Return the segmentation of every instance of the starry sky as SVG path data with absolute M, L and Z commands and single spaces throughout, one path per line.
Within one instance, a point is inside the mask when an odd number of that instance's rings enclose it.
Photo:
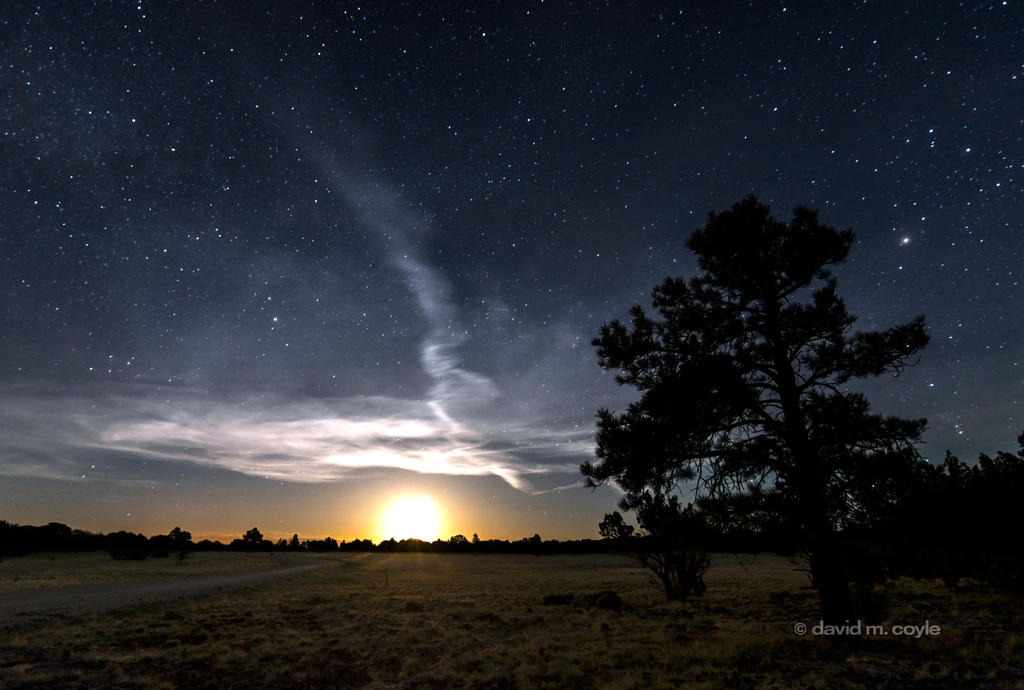
M 924 312 L 933 339 L 913 370 L 862 385 L 878 411 L 930 420 L 921 453 L 932 459 L 1014 449 L 1024 425 L 1024 293 L 1024 10 L 1019 2 L 649 2 L 90 3 L 74 1 L 0 6 L 0 518 L 28 525 L 57 520 L 85 530 L 164 533 L 177 523 L 197 536 L 231 537 L 256 524 L 266 536 L 375 537 L 372 519 L 394 495 L 428 494 L 442 510 L 443 534 L 478 532 L 482 538 L 597 537 L 597 523 L 618 501 L 614 488 L 583 489 L 577 467 L 593 452 L 594 413 L 601 405 L 620 410 L 636 395 L 599 368 L 591 341 L 602 322 L 621 317 L 665 277 L 696 272 L 684 241 L 707 217 L 753 192 L 785 220 L 797 204 L 819 208 L 822 221 L 857 233 L 850 259 L 838 269 L 839 287 L 861 329 L 885 328 Z

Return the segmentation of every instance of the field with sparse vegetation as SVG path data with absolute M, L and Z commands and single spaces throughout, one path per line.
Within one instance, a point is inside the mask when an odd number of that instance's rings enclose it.
M 279 566 L 282 557 L 272 553 L 258 553 L 244 554 L 207 552 L 191 553 L 182 565 L 176 557 L 154 558 L 136 561 L 112 559 L 107 552 L 35 554 L 0 560 L 0 593 L 43 588 L 119 582 L 183 578 L 206 574 L 240 572 Z
M 951 591 L 937 581 L 896 581 L 885 590 L 888 608 L 884 626 L 936 624 L 942 632 L 921 636 L 816 636 L 811 632 L 817 618 L 817 600 L 804 572 L 783 557 L 715 555 L 706 577 L 707 593 L 682 605 L 665 602 L 660 588 L 628 558 L 607 555 L 543 556 L 424 554 L 334 554 L 322 557 L 327 566 L 263 585 L 103 612 L 59 614 L 29 622 L 0 619 L 0 687 L 104 687 L 209 688 L 232 687 L 596 687 L 619 688 L 694 687 L 1024 687 L 1024 610 L 1019 599 L 967 582 Z M 143 576 L 180 577 L 169 563 L 105 562 L 98 554 L 6 560 L 0 564 L 0 577 L 40 583 L 52 566 L 51 585 L 105 581 Z M 198 554 L 178 570 L 266 568 L 269 555 L 253 554 Z M 599 608 L 593 595 L 611 590 L 621 597 L 621 608 Z M 545 596 L 573 594 L 568 603 L 544 604 Z M 804 636 L 793 631 L 800 622 L 809 626 Z

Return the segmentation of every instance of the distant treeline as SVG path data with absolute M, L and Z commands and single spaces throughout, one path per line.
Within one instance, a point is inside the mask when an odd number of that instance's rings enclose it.
M 472 539 L 458 534 L 446 540 L 424 541 L 418 539 L 386 540 L 376 544 L 369 539 L 337 540 L 331 537 L 302 540 L 296 533 L 290 540 L 282 539 L 275 542 L 264 538 L 256 527 L 229 543 L 219 541 L 182 539 L 180 535 L 189 535 L 176 528 L 169 533 L 147 537 L 143 534 L 121 531 L 104 534 L 75 529 L 61 523 L 53 522 L 40 526 L 20 525 L 0 520 L 0 557 L 21 556 L 33 553 L 109 551 L 114 558 L 141 559 L 152 557 L 166 557 L 184 549 L 189 551 L 340 552 L 524 553 L 529 554 L 566 553 L 587 553 L 609 551 L 613 546 L 610 540 L 543 540 L 537 535 L 513 541 L 492 539 L 481 540 L 474 535 Z
M 53 522 L 40 526 L 17 525 L 0 519 L 0 558 L 47 552 L 84 552 L 109 551 L 114 558 L 135 560 L 151 557 L 166 557 L 184 550 L 202 552 L 218 551 L 305 552 L 386 552 L 524 554 L 533 555 L 599 553 L 634 551 L 646 541 L 647 537 L 639 536 L 628 540 L 614 539 L 543 540 L 539 534 L 515 540 L 481 539 L 475 534 L 468 538 L 461 534 L 429 542 L 417 539 L 388 539 L 376 544 L 369 539 L 337 540 L 329 536 L 322 539 L 301 539 L 296 533 L 290 539 L 268 540 L 255 527 L 228 543 L 205 539 L 194 543 L 188 533 L 176 528 L 169 533 L 147 537 L 143 534 L 121 531 L 103 534 L 74 529 L 64 524 Z M 750 535 L 718 535 L 713 544 L 714 550 L 734 552 L 751 552 L 774 549 L 762 539 L 757 539 Z

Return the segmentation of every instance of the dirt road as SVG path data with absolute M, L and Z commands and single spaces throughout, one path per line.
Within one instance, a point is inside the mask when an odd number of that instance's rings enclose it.
M 0 594 L 0 623 L 29 621 L 42 616 L 67 615 L 121 607 L 151 601 L 167 600 L 188 595 L 206 594 L 226 589 L 255 585 L 275 579 L 296 575 L 324 565 L 307 563 L 268 570 L 240 573 L 216 573 L 169 580 L 119 582 L 17 591 Z

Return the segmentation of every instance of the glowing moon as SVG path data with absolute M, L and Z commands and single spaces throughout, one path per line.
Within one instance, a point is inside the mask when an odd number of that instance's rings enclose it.
M 399 540 L 412 538 L 430 542 L 438 539 L 440 530 L 440 512 L 434 502 L 425 495 L 404 496 L 389 505 L 383 512 L 380 522 L 381 531 L 383 539 L 394 538 Z

